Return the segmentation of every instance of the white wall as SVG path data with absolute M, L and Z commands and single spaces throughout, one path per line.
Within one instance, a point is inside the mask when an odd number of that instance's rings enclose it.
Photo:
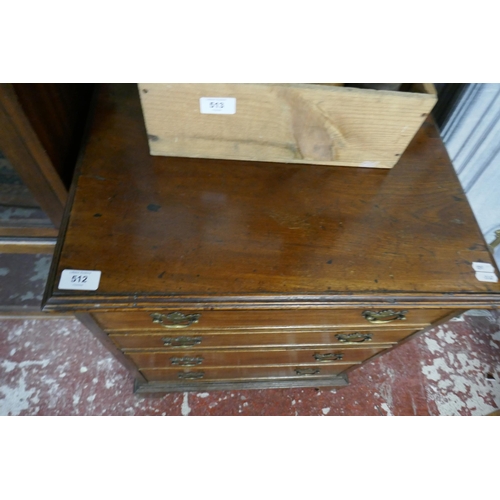
M 478 222 L 487 242 L 491 243 L 495 238 L 495 231 L 500 229 L 500 84 L 470 84 L 442 131 L 442 136 L 452 161 Z M 500 267 L 500 246 L 495 248 L 494 257 Z

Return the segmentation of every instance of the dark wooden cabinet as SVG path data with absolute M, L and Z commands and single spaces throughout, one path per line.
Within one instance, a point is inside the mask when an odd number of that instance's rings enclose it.
M 97 96 L 96 107 L 58 244 L 44 300 L 44 311 L 73 311 L 135 376 L 137 392 L 153 392 L 264 387 L 339 386 L 347 384 L 349 371 L 431 327 L 471 308 L 497 308 L 500 303 L 500 283 L 479 281 L 471 263 L 483 262 L 496 268 L 432 120 L 424 124 L 397 165 L 391 170 L 160 157 L 149 156 L 148 142 L 136 85 L 101 85 Z M 96 290 L 58 288 L 64 270 L 101 272 Z

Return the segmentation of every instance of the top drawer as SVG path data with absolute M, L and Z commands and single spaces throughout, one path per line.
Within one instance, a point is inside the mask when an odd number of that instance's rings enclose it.
M 186 329 L 199 331 L 204 330 L 232 331 L 240 329 L 301 329 L 343 327 L 349 326 L 356 327 L 386 327 L 393 325 L 397 328 L 412 326 L 423 326 L 431 323 L 453 312 L 447 309 L 386 309 L 316 310 L 274 310 L 210 311 L 190 312 L 184 311 L 164 312 L 123 312 L 93 313 L 94 317 L 103 329 L 110 331 L 123 330 L 173 330 Z

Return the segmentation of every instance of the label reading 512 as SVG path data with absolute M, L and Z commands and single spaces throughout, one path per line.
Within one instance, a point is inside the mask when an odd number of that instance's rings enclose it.
M 74 290 L 97 290 L 98 288 L 101 275 L 101 271 L 73 270 L 64 270 L 61 275 L 61 278 L 58 287 L 59 289 Z
M 226 97 L 227 98 L 219 97 L 201 97 L 200 100 L 200 114 L 236 114 L 236 98 Z

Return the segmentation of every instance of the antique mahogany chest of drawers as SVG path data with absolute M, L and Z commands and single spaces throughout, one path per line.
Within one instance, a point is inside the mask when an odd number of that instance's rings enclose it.
M 393 170 L 162 157 L 151 157 L 136 85 L 102 85 L 96 95 L 94 115 L 90 122 L 45 295 L 44 310 L 73 312 L 135 375 L 137 392 L 347 385 L 349 371 L 424 330 L 470 308 L 496 308 L 500 302 L 500 284 L 494 280 L 497 271 L 432 120 L 427 120 Z M 490 282 L 480 280 L 472 265 L 477 262 L 487 264 Z

